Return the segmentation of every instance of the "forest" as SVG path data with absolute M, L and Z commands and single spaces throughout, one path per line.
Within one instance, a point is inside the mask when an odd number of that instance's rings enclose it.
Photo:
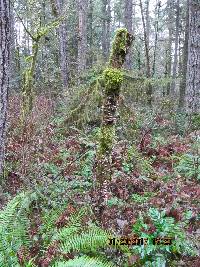
M 185 267 L 200 267 L 200 0 L 0 0 L 0 267 Z

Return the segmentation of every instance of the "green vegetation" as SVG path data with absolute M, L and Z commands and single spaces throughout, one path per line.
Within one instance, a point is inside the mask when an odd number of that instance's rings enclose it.
M 120 70 L 112 68 L 108 68 L 104 70 L 103 74 L 103 78 L 105 85 L 106 94 L 111 94 L 112 92 L 119 93 L 119 90 L 121 85 L 123 81 L 123 75 Z
M 188 255 L 197 255 L 197 252 L 192 244 L 192 242 L 187 240 L 187 238 L 182 228 L 186 222 L 184 222 L 182 226 L 180 223 L 176 223 L 174 218 L 168 217 L 164 211 L 159 212 L 156 208 L 150 208 L 148 215 L 149 220 L 150 218 L 150 223 L 145 223 L 143 216 L 141 214 L 137 221 L 133 226 L 133 232 L 139 237 L 148 239 L 148 245 L 136 246 L 132 249 L 136 252 L 140 254 L 141 259 L 139 264 L 144 264 L 144 266 L 160 266 L 164 265 L 173 261 L 173 255 L 178 257 L 181 253 Z M 156 238 L 171 238 L 172 242 L 172 245 L 157 244 L 153 245 L 153 239 Z M 147 221 L 147 218 L 144 219 Z
M 32 1 L 16 0 L 9 5 L 10 0 L 1 0 L 0 37 L 0 56 L 1 60 L 0 69 L 0 267 L 141 267 L 162 267 L 199 266 L 200 253 L 199 233 L 200 151 L 199 77 L 199 49 L 198 36 L 192 34 L 198 31 L 197 15 L 200 11 L 193 1 L 151 1 L 140 0 L 136 3 L 132 0 L 68 0 Z M 128 241 L 143 240 L 140 245 Z M 112 244 L 115 237 L 117 242 Z

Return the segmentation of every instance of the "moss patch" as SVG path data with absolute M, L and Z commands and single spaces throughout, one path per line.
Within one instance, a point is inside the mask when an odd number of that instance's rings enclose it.
M 105 86 L 105 89 L 106 93 L 117 92 L 118 92 L 123 81 L 123 76 L 122 72 L 118 69 L 112 68 L 106 68 L 103 73 L 103 77 Z
M 105 125 L 101 127 L 99 139 L 100 143 L 99 145 L 98 154 L 101 155 L 109 154 L 112 149 L 113 142 L 115 135 L 115 127 L 113 127 L 113 125 Z
M 128 33 L 127 29 L 123 28 L 121 28 L 117 30 L 114 40 L 113 40 L 111 53 L 109 61 L 109 65 L 113 67 L 120 68 L 121 68 L 125 60 L 125 56 L 132 40 L 129 33 Z

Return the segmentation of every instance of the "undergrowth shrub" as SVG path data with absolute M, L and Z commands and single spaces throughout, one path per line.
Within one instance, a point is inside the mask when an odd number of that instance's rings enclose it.
M 134 253 L 140 254 L 139 266 L 157 267 L 161 267 L 167 266 L 167 263 L 171 262 L 174 256 L 177 260 L 179 255 L 198 255 L 191 241 L 189 241 L 183 229 L 187 222 L 181 223 L 177 223 L 174 218 L 166 216 L 165 211 L 160 211 L 151 207 L 146 218 L 141 215 L 133 226 L 133 233 L 139 237 L 148 239 L 148 245 L 134 246 L 133 249 Z M 153 245 L 153 238 L 164 238 L 172 238 L 172 245 L 157 244 Z
M 173 157 L 178 161 L 175 167 L 175 170 L 182 175 L 187 178 L 192 179 L 198 179 L 196 180 L 200 181 L 200 137 L 198 136 L 196 136 L 196 137 L 193 144 L 192 143 L 191 148 L 189 152 L 178 157 Z
M 191 179 L 192 178 L 196 179 L 200 181 L 200 158 L 197 154 L 196 156 L 191 154 L 185 154 L 179 158 L 179 162 L 175 169 L 177 171 L 182 175 L 186 177 L 187 178 Z
M 141 175 L 143 177 L 148 177 L 152 174 L 154 174 L 154 169 L 152 166 L 152 162 L 150 158 L 144 158 L 135 145 L 133 145 L 129 147 L 125 156 L 124 156 L 122 164 L 124 172 L 129 173 L 133 171 L 133 170 L 137 170 Z
M 91 149 L 87 151 L 80 161 L 80 169 L 78 173 L 83 177 L 87 179 L 91 178 L 93 174 L 93 167 L 96 153 L 95 150 L 94 150 Z

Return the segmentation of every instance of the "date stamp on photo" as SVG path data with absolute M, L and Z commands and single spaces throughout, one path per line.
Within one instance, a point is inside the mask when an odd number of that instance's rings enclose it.
M 137 245 L 139 246 L 151 244 L 156 245 L 172 245 L 172 241 L 173 239 L 169 237 L 165 237 L 151 238 L 153 239 L 147 238 L 137 238 L 125 237 L 117 238 L 113 237 L 115 238 L 109 238 L 108 240 L 108 244 L 111 245 L 115 246 L 120 245 L 125 245 L 132 246 Z

